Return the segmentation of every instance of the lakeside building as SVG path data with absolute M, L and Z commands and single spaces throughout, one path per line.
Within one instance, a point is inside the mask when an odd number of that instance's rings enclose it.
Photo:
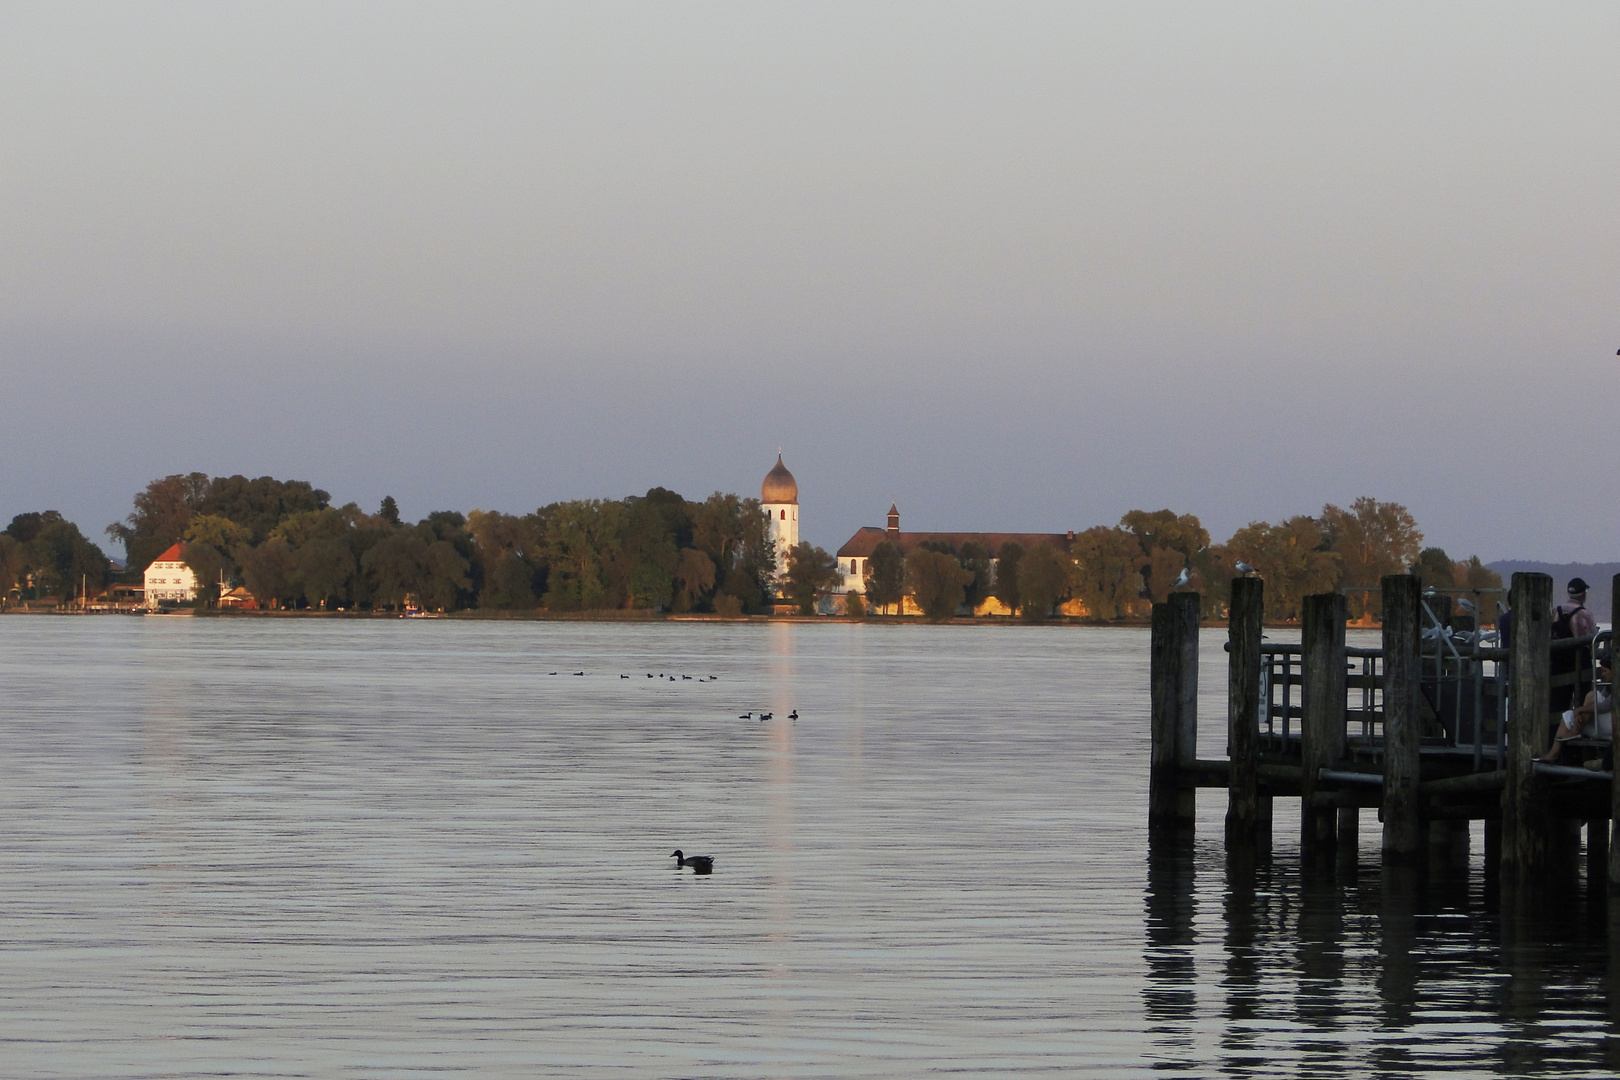
M 799 518 L 798 491 L 795 478 L 785 466 L 780 452 L 777 463 L 765 476 L 761 490 L 761 506 L 769 518 L 769 537 L 775 553 L 776 589 L 778 597 L 783 596 L 783 585 L 787 572 L 789 551 L 799 543 Z
M 834 596 L 840 598 L 850 593 L 865 594 L 867 562 L 880 542 L 887 540 L 896 546 L 903 555 L 908 555 L 926 543 L 939 543 L 957 551 L 970 542 L 979 544 L 989 553 L 991 564 L 991 579 L 993 585 L 1002 546 L 1014 541 L 1027 551 L 1039 545 L 1047 545 L 1069 555 L 1076 535 L 1071 531 L 1067 533 L 957 532 L 903 532 L 900 528 L 900 517 L 897 505 L 892 504 L 888 511 L 886 528 L 863 526 L 836 552 L 838 568 L 843 577 L 841 585 L 834 589 Z M 972 611 L 972 615 L 1012 615 L 1011 611 L 992 595 Z M 1059 607 L 1063 614 L 1084 614 L 1084 608 L 1076 601 L 1069 601 Z M 900 614 L 921 614 L 908 595 L 902 602 Z M 841 610 L 845 601 L 836 599 L 836 607 Z
M 197 594 L 197 581 L 195 573 L 182 559 L 181 545 L 177 543 L 172 545 L 147 567 L 144 573 L 144 602 L 149 607 L 154 607 L 164 601 L 187 603 L 195 601 Z

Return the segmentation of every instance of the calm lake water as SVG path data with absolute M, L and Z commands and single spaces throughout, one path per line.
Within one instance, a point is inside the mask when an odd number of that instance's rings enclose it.
M 938 1073 L 1132 1076 L 1615 1075 L 1603 913 L 1577 896 L 1554 923 L 1504 935 L 1482 881 L 1477 835 L 1471 872 L 1400 881 L 1378 869 L 1376 821 L 1365 812 L 1359 874 L 1300 874 L 1296 820 L 1279 801 L 1274 860 L 1252 872 L 1229 871 L 1219 831 L 1225 796 L 1203 793 L 1197 844 L 1150 858 L 1146 832 L 1147 633 L 1136 630 L 829 625 L 583 624 L 11 617 L 0 625 L 0 1074 L 9 1077 L 909 1077 Z M 1208 754 L 1224 744 L 1224 663 L 1219 632 L 1205 631 L 1203 719 Z M 673 848 L 716 856 L 712 877 L 674 871 Z

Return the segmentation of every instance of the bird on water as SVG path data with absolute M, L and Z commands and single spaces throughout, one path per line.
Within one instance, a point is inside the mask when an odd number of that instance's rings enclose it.
M 796 722 L 799 717 L 796 709 L 792 710 L 787 718 L 790 720 Z
M 710 874 L 713 869 L 714 859 L 710 856 L 699 856 L 685 857 L 681 849 L 676 849 L 671 856 L 677 859 L 677 870 L 690 866 L 695 874 L 703 875 Z
M 751 709 L 750 711 L 739 715 L 738 719 L 751 719 L 753 714 Z

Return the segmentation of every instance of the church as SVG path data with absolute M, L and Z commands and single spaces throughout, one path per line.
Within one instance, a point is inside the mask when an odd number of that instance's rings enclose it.
M 833 608 L 842 611 L 844 594 L 865 594 L 866 563 L 880 542 L 890 540 L 905 556 L 927 542 L 940 543 L 958 551 L 970 541 L 981 545 L 990 555 L 993 574 L 1002 546 L 1014 541 L 1027 550 L 1039 545 L 1049 545 L 1064 553 L 1070 553 L 1075 533 L 947 532 L 901 532 L 897 505 L 890 504 L 886 528 L 862 527 L 835 553 L 842 582 L 834 591 Z M 760 504 L 769 517 L 769 536 L 775 551 L 778 582 L 786 577 L 788 552 L 800 542 L 798 486 L 779 453 L 777 463 L 763 479 Z M 1011 615 L 994 597 L 987 599 L 973 615 Z M 908 596 L 903 605 L 903 614 L 917 614 Z

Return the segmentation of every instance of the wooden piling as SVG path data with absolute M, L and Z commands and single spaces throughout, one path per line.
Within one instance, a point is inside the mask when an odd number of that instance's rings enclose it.
M 1346 604 L 1342 594 L 1326 593 L 1304 597 L 1302 613 L 1302 654 L 1303 662 L 1301 852 L 1303 856 L 1332 853 L 1337 841 L 1335 808 L 1312 806 L 1317 787 L 1319 769 L 1334 767 L 1344 756 L 1345 738 L 1346 679 L 1345 632 Z
M 1200 596 L 1193 593 L 1173 594 L 1166 603 L 1153 605 L 1151 619 L 1150 683 L 1151 689 L 1151 738 L 1149 828 L 1192 832 L 1196 814 L 1196 787 L 1192 771 L 1197 751 L 1198 633 Z
M 1534 770 L 1534 757 L 1544 752 L 1548 729 L 1551 578 L 1544 574 L 1514 573 L 1510 589 L 1511 631 L 1506 767 L 1507 778 L 1502 797 L 1502 869 L 1504 877 L 1526 886 L 1548 870 L 1548 812 Z
M 1387 575 L 1382 580 L 1383 620 L 1383 657 L 1384 761 L 1382 853 L 1385 863 L 1419 861 L 1425 848 L 1419 789 L 1420 777 L 1419 645 L 1420 582 L 1412 575 Z
M 1620 757 L 1616 757 L 1616 767 L 1613 771 L 1617 774 L 1617 779 L 1611 781 L 1611 813 L 1609 825 L 1611 840 L 1608 846 L 1607 869 L 1608 886 L 1611 893 L 1620 893 L 1620 838 L 1620 809 Z M 1613 577 L 1611 586 L 1613 602 L 1620 605 L 1620 573 Z M 1611 639 L 1611 665 L 1616 660 L 1615 649 Z M 1610 608 L 1612 612 L 1620 612 L 1620 606 Z M 1616 909 L 1620 911 L 1620 905 L 1615 905 Z M 1615 998 L 1620 1001 L 1620 993 Z
M 1258 836 L 1260 817 L 1258 781 L 1261 648 L 1264 604 L 1263 580 L 1245 577 L 1231 580 L 1229 615 L 1229 681 L 1228 707 L 1229 805 L 1226 820 L 1227 845 L 1252 845 Z

